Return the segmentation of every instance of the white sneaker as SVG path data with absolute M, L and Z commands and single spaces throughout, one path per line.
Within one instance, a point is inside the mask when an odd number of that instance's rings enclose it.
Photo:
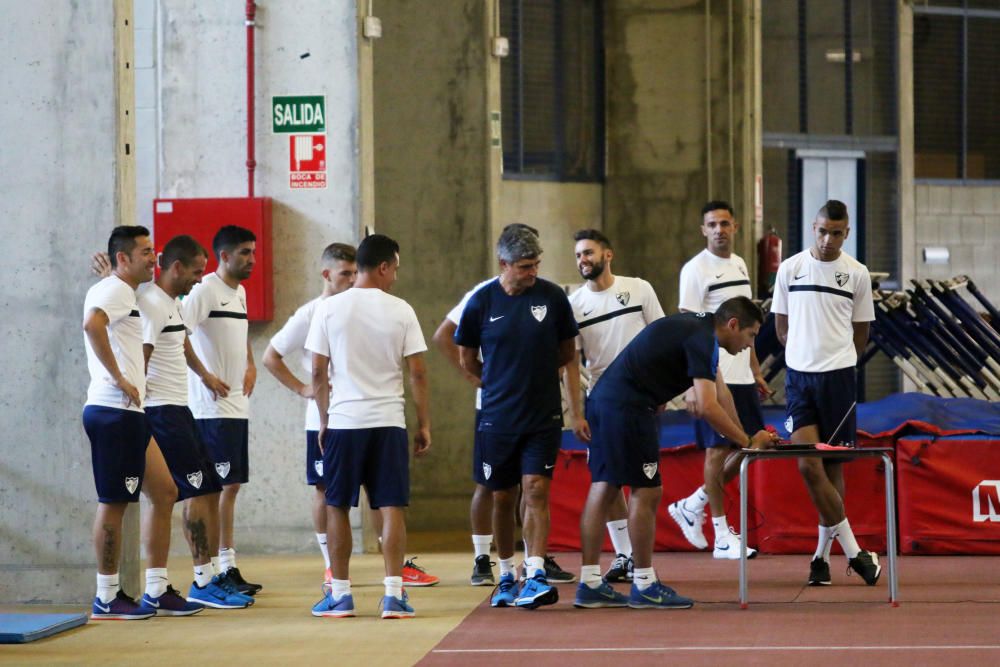
M 713 550 L 713 558 L 718 559 L 740 560 L 740 537 L 730 526 L 728 534 L 716 539 Z M 755 558 L 757 550 L 747 546 L 747 559 Z
M 709 545 L 703 533 L 702 526 L 705 516 L 704 510 L 700 510 L 692 512 L 684 507 L 684 499 L 673 503 L 668 506 L 668 511 L 673 520 L 677 523 L 688 542 L 698 549 L 704 549 Z

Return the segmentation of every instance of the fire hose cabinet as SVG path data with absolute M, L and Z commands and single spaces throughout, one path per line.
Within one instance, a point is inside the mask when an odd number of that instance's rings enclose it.
M 154 246 L 157 253 L 161 252 L 166 243 L 175 236 L 185 234 L 192 236 L 210 253 L 206 273 L 217 270 L 218 262 L 212 247 L 212 241 L 219 228 L 228 225 L 235 225 L 251 230 L 256 237 L 255 263 L 250 278 L 242 283 L 246 291 L 248 321 L 269 321 L 273 319 L 273 279 L 272 262 L 271 207 L 272 201 L 270 197 L 250 198 L 154 199 Z

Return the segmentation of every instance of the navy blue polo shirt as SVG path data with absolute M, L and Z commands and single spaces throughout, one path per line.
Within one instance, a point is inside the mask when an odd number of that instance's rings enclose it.
M 497 278 L 483 286 L 470 298 L 463 312 L 453 340 L 458 346 L 481 349 L 483 358 L 482 397 L 479 431 L 522 434 L 563 426 L 558 357 L 560 343 L 577 335 L 577 327 L 568 298 L 558 285 L 542 279 L 520 294 L 513 296 L 506 294 Z
M 605 371 L 590 395 L 590 399 L 655 409 L 691 387 L 695 377 L 715 381 L 718 364 L 718 343 L 715 336 L 713 315 L 709 313 L 681 313 L 659 319 L 646 326 L 625 348 Z

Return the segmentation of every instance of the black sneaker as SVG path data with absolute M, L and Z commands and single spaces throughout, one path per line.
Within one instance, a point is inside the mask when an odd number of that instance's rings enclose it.
M 472 586 L 495 586 L 495 578 L 492 569 L 493 563 L 488 554 L 483 554 L 475 558 L 473 571 L 469 581 Z
M 553 557 L 546 555 L 544 561 L 546 578 L 550 583 L 561 584 L 577 582 L 577 576 L 565 571 L 558 565 Z
M 812 560 L 810 566 L 810 572 L 808 582 L 808 586 L 827 586 L 831 584 L 831 579 L 829 563 L 821 558 L 817 557 Z
M 263 588 L 262 585 L 248 582 L 244 580 L 238 568 L 234 567 L 227 569 L 225 575 L 230 581 L 236 585 L 238 591 L 245 595 L 254 596 Z
M 606 582 L 613 583 L 626 583 L 632 581 L 634 565 L 632 557 L 621 554 L 617 554 L 611 566 L 603 578 Z
M 878 561 L 878 555 L 872 552 L 862 550 L 857 556 L 849 560 L 848 565 L 848 575 L 852 569 L 856 573 L 861 576 L 867 585 L 872 586 L 876 585 L 882 569 Z

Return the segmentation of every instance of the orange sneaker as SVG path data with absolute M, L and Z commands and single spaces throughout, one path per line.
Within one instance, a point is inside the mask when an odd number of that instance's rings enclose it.
M 429 574 L 422 568 L 414 563 L 416 557 L 405 561 L 402 572 L 402 576 L 403 584 L 407 586 L 420 587 L 434 586 L 440 582 L 440 578 Z

